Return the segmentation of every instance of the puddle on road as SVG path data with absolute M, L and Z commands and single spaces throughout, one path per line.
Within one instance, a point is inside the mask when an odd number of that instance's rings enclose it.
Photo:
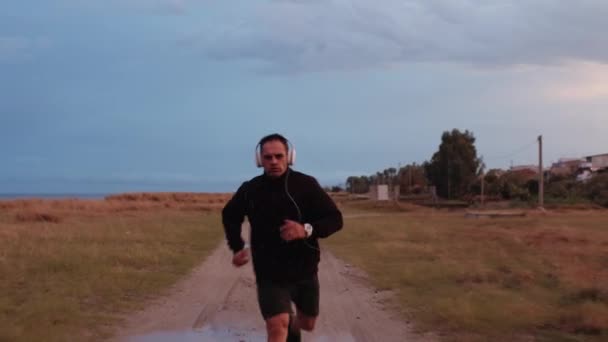
M 239 342 L 262 342 L 266 341 L 266 336 L 256 332 L 239 331 L 228 329 L 205 328 L 200 330 L 180 331 L 169 331 L 157 332 L 145 335 L 135 336 L 128 339 L 127 342 L 166 342 L 170 341 L 183 342 L 199 342 L 203 341 L 214 342 L 234 341 Z
M 133 336 L 126 341 L 131 342 L 167 342 L 171 341 L 180 342 L 233 342 L 266 342 L 266 335 L 255 331 L 240 331 L 229 329 L 222 329 L 207 327 L 203 329 L 186 331 L 170 331 L 158 332 L 145 335 Z M 341 334 L 330 336 L 314 336 L 314 334 L 309 336 L 304 332 L 302 341 L 319 342 L 355 342 L 356 340 L 349 334 Z

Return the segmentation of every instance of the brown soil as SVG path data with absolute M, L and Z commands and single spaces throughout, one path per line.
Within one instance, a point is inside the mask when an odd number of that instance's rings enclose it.
M 250 263 L 240 268 L 231 266 L 231 254 L 224 242 L 211 255 L 186 278 L 174 286 L 169 295 L 158 299 L 144 310 L 128 318 L 124 327 L 118 331 L 113 341 L 136 341 L 141 342 L 164 341 L 266 341 L 264 323 L 257 305 L 254 274 Z M 319 274 L 321 290 L 321 311 L 315 331 L 311 333 L 303 332 L 303 341 L 429 341 L 432 337 L 415 334 L 406 320 L 389 307 L 394 301 L 391 293 L 378 291 L 369 287 L 366 276 L 360 271 L 342 262 L 327 251 L 323 251 Z

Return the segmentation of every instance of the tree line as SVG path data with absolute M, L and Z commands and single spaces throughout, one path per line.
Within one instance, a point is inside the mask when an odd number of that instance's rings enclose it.
M 392 186 L 398 185 L 402 194 L 418 194 L 427 191 L 429 186 L 434 186 L 438 196 L 449 199 L 461 197 L 470 192 L 471 186 L 482 171 L 482 162 L 478 156 L 475 146 L 475 138 L 472 132 L 466 130 L 462 132 L 456 129 L 442 133 L 438 151 L 434 153 L 429 162 L 425 160 L 422 164 L 412 163 L 397 169 L 393 167 L 379 171 L 371 175 L 351 176 L 346 179 L 346 190 L 352 193 L 367 193 L 372 185 L 385 184 Z
M 485 164 L 477 154 L 474 135 L 471 131 L 454 129 L 443 132 L 438 150 L 426 161 L 420 164 L 412 163 L 399 168 L 390 167 L 370 175 L 351 176 L 346 179 L 346 191 L 357 194 L 369 193 L 371 185 L 386 184 L 391 188 L 398 185 L 402 195 L 429 193 L 432 186 L 438 197 L 449 200 L 454 199 L 473 201 L 479 199 L 483 180 L 484 186 L 484 194 L 488 200 L 504 200 L 533 201 L 537 198 L 539 189 L 538 175 L 533 172 L 525 173 L 515 171 L 494 169 L 485 172 Z M 551 176 L 545 177 L 545 197 L 548 201 L 573 203 L 590 202 L 608 207 L 608 173 L 597 175 L 587 182 L 578 182 L 574 173 L 569 175 Z

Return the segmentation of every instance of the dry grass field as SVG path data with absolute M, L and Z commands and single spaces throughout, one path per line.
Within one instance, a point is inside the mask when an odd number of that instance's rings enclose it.
M 0 201 L 0 308 L 0 341 L 76 341 L 99 340 L 111 334 L 112 326 L 118 323 L 124 313 L 145 305 L 147 299 L 160 294 L 202 260 L 221 241 L 223 234 L 218 212 L 230 195 L 220 194 L 165 193 L 161 194 L 127 194 L 108 197 L 104 200 L 34 200 Z
M 437 210 L 404 203 L 380 203 L 338 195 L 336 199 L 346 214 L 344 229 L 322 243 L 334 254 L 366 271 L 375 287 L 394 291 L 399 301 L 386 304 L 400 308 L 404 316 L 423 332 L 433 332 L 446 341 L 605 341 L 608 335 L 608 212 L 604 210 L 576 210 L 554 209 L 545 213 L 526 211 L 524 217 L 492 218 L 466 217 L 464 210 Z M 0 201 L 0 309 L 0 341 L 95 341 L 107 338 L 128 312 L 146 306 L 148 299 L 164 294 L 171 285 L 203 260 L 223 239 L 219 210 L 231 194 L 157 193 L 113 195 L 103 200 L 26 200 Z
M 435 331 L 446 341 L 605 341 L 608 336 L 608 210 L 558 210 L 545 213 L 527 210 L 525 217 L 491 218 L 467 218 L 463 210 L 436 210 L 399 203 L 380 204 L 364 200 L 350 201 L 338 198 L 347 216 L 344 229 L 323 244 L 341 258 L 365 270 L 376 287 L 396 291 L 402 312 L 422 331 Z

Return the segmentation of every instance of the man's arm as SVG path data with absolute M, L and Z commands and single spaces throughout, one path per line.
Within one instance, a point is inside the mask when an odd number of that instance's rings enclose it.
M 314 178 L 310 177 L 309 192 L 310 213 L 306 214 L 306 218 L 313 227 L 311 238 L 325 238 L 338 231 L 343 227 L 343 221 L 342 214 L 334 202 L 331 198 Z
M 241 236 L 241 228 L 246 212 L 247 205 L 246 192 L 247 182 L 244 182 L 233 196 L 224 207 L 222 213 L 222 219 L 226 238 L 230 249 L 235 253 L 243 249 L 244 247 L 244 242 Z

